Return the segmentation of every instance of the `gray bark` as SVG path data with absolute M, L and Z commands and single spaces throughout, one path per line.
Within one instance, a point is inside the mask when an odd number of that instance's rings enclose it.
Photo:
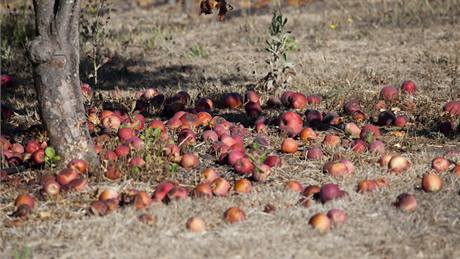
M 73 158 L 85 159 L 93 167 L 99 165 L 99 161 L 87 127 L 82 93 L 80 88 L 79 69 L 80 60 L 79 51 L 79 28 L 80 0 L 34 0 L 36 27 L 37 36 L 28 45 L 29 56 L 33 66 L 34 83 L 37 94 L 42 121 L 48 132 L 51 144 L 62 158 L 62 163 L 66 163 Z

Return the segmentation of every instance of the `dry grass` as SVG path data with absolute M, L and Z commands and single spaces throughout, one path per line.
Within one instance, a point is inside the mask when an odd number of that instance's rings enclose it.
M 307 161 L 301 156 L 283 156 L 284 165 L 274 170 L 268 184 L 257 184 L 251 195 L 232 195 L 226 198 L 215 198 L 209 201 L 189 200 L 168 205 L 156 205 L 146 210 L 158 218 L 154 225 L 147 225 L 136 219 L 141 212 L 126 208 L 102 218 L 87 215 L 87 205 L 97 197 L 98 190 L 110 186 L 121 190 L 132 187 L 153 191 L 155 180 L 140 182 L 131 180 L 118 183 L 92 182 L 88 191 L 80 194 L 70 193 L 54 200 L 41 200 L 30 219 L 21 226 L 14 228 L 0 226 L 0 258 L 29 251 L 33 257 L 80 258 L 201 258 L 205 257 L 246 258 L 317 258 L 321 257 L 358 258 L 460 258 L 460 188 L 459 179 L 447 173 L 443 175 L 446 187 L 438 194 L 427 194 L 420 190 L 421 175 L 429 170 L 431 159 L 447 150 L 460 148 L 459 134 L 448 138 L 432 132 L 445 101 L 460 98 L 460 2 L 455 0 L 445 1 L 398 1 L 313 1 L 301 9 L 286 9 L 289 27 L 299 42 L 300 50 L 289 55 L 296 64 L 297 76 L 292 87 L 308 94 L 319 93 L 325 97 L 320 109 L 340 111 L 344 100 L 351 97 L 359 98 L 369 109 L 382 85 L 391 84 L 398 85 L 405 79 L 415 79 L 419 88 L 415 101 L 418 109 L 407 115 L 418 122 L 410 126 L 404 139 L 385 135 L 388 150 L 406 153 L 412 163 L 411 169 L 402 176 L 390 175 L 373 163 L 376 158 L 370 155 L 357 156 L 344 149 L 334 150 L 351 158 L 358 167 L 354 177 L 334 179 L 321 173 L 322 162 Z M 184 88 L 193 96 L 218 96 L 222 93 L 233 90 L 242 92 L 266 73 L 264 44 L 271 14 L 234 17 L 223 23 L 215 22 L 216 16 L 185 19 L 167 11 L 165 7 L 142 10 L 124 2 L 116 4 L 111 27 L 114 37 L 107 46 L 117 55 L 101 72 L 102 85 L 100 92 L 107 94 L 117 87 L 126 95 L 134 95 L 134 91 L 148 87 L 159 87 L 170 93 Z M 323 205 L 318 202 L 308 209 L 297 205 L 298 195 L 284 190 L 284 184 L 293 178 L 306 185 L 336 182 L 350 194 L 347 198 Z M 348 223 L 325 234 L 319 234 L 308 226 L 308 218 L 317 212 L 324 212 L 333 207 L 343 208 L 349 215 Z M 7 223 L 14 208 L 12 202 L 18 193 L 29 192 L 38 193 L 39 187 L 32 179 L 40 172 L 28 172 L 25 176 L 31 183 L 12 187 L 2 183 L 0 190 L 0 218 Z M 32 84 L 25 73 L 16 94 L 2 100 L 24 111 L 14 118 L 24 128 L 32 118 L 35 104 L 20 102 Z M 391 187 L 371 194 L 358 194 L 355 190 L 359 179 L 386 176 L 391 182 Z M 401 192 L 413 193 L 417 197 L 418 207 L 416 212 L 409 214 L 398 211 L 392 204 Z M 227 207 L 239 205 L 248 213 L 248 221 L 230 226 L 222 221 L 222 215 Z M 189 171 L 180 170 L 170 177 L 190 186 L 197 183 L 199 171 L 214 162 L 204 156 L 200 168 Z M 195 215 L 203 217 L 209 230 L 202 234 L 191 234 L 185 227 L 186 219 Z M 270 134 L 272 145 L 269 152 L 275 152 L 281 140 L 274 129 Z M 268 202 L 278 209 L 273 215 L 261 212 Z M 236 177 L 228 167 L 219 166 L 222 173 L 230 180 Z M 202 155 L 205 151 L 205 146 L 195 148 Z M 279 111 L 271 110 L 268 114 L 275 116 Z

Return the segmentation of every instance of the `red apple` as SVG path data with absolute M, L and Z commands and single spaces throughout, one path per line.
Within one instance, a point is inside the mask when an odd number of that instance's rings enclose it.
M 444 111 L 455 117 L 459 117 L 460 115 L 460 101 L 451 101 L 447 103 L 446 103 L 443 108 Z
M 296 109 L 303 109 L 306 107 L 307 103 L 307 99 L 305 95 L 301 93 L 296 92 L 291 95 L 289 101 L 289 108 Z
M 144 166 L 146 163 L 142 156 L 134 156 L 134 157 L 130 159 L 129 164 L 132 167 L 139 167 L 139 168 Z
M 247 114 L 250 118 L 254 119 L 258 118 L 261 114 L 262 113 L 262 109 L 259 103 L 253 102 L 247 102 L 245 106 L 245 110 Z
M 193 193 L 194 197 L 196 197 L 211 198 L 213 194 L 213 191 L 210 184 L 206 182 L 207 183 L 203 183 L 199 184 L 194 188 Z
M 112 161 L 116 161 L 118 158 L 117 154 L 113 151 L 109 151 L 111 150 L 107 151 L 106 150 L 105 154 L 104 154 L 102 159 L 105 160 Z
M 227 161 L 229 165 L 234 166 L 238 161 L 239 160 L 243 158 L 247 157 L 245 153 L 242 151 L 238 150 L 234 150 L 230 152 L 227 157 Z
M 123 142 L 135 136 L 135 133 L 133 129 L 131 128 L 120 128 L 118 131 L 118 136 L 122 142 Z
M 341 140 L 339 136 L 331 134 L 326 134 L 324 138 L 322 143 L 323 145 L 324 146 L 328 148 L 335 148 L 341 144 Z
M 385 152 L 385 146 L 383 142 L 378 140 L 373 140 L 368 146 L 368 148 L 369 152 L 374 153 L 380 154 L 384 154 Z
M 144 148 L 144 144 L 143 140 L 139 137 L 138 136 L 134 136 L 126 141 L 126 144 L 133 150 L 139 151 L 143 149 Z
M 241 209 L 237 207 L 232 207 L 228 209 L 227 209 L 224 214 L 224 220 L 228 223 L 233 224 L 242 221 L 246 220 L 246 216 L 245 212 Z
M 71 189 L 71 190 L 79 192 L 83 191 L 87 188 L 88 184 L 88 183 L 87 179 L 83 178 L 77 178 L 79 179 L 72 180 L 68 185 Z
M 242 104 L 242 98 L 240 94 L 236 93 L 228 93 L 224 95 L 224 102 L 226 106 L 227 107 L 231 109 L 235 109 L 240 107 Z
M 252 185 L 250 181 L 246 179 L 240 179 L 236 181 L 234 185 L 234 190 L 238 193 L 247 193 L 251 192 L 252 188 Z
M 174 187 L 174 188 L 170 190 L 167 194 L 167 202 L 182 200 L 187 199 L 189 194 L 187 189 L 183 187 L 177 186 Z
M 118 157 L 125 157 L 129 155 L 130 149 L 127 145 L 121 145 L 117 146 L 117 147 L 114 152 L 116 153 Z
M 303 125 L 302 119 L 301 118 L 297 113 L 293 112 L 284 112 L 280 118 L 280 122 L 279 126 L 281 130 L 282 131 L 287 134 L 289 135 L 287 136 L 293 137 L 297 135 L 301 132 Z
M 401 86 L 401 89 L 405 94 L 412 95 L 414 94 L 417 88 L 415 82 L 414 82 L 410 80 L 407 80 L 403 82 Z
M 53 177 L 46 180 L 42 181 L 42 185 L 43 191 L 47 194 L 51 196 L 57 195 L 60 191 L 61 186 L 60 185 L 55 179 L 54 177 Z
M 111 167 L 108 167 L 104 174 L 104 176 L 110 180 L 114 181 L 120 179 L 122 175 L 121 171 L 115 167 L 109 166 Z
M 82 174 L 84 174 L 88 172 L 89 167 L 88 163 L 84 160 L 80 159 L 72 159 L 67 165 L 68 168 L 76 169 L 77 170 Z
M 214 109 L 214 104 L 212 100 L 208 98 L 199 98 L 195 103 L 195 109 L 198 111 L 209 111 Z
M 134 205 L 136 209 L 142 209 L 146 208 L 152 204 L 152 200 L 148 193 L 144 191 L 139 191 L 136 195 L 134 201 Z
M 9 75 L 5 74 L 2 74 L 0 77 L 0 85 L 2 89 L 7 88 L 13 85 L 13 77 Z
M 204 221 L 201 218 L 197 217 L 192 217 L 187 220 L 186 225 L 187 229 L 188 229 L 193 232 L 197 233 L 202 232 L 206 230 L 206 226 Z
M 437 157 L 433 159 L 431 164 L 433 169 L 438 173 L 440 173 L 448 170 L 450 164 L 448 160 L 442 157 Z
M 35 199 L 32 195 L 26 194 L 20 194 L 22 195 L 18 195 L 16 199 L 14 204 L 16 208 L 16 209 L 22 205 L 25 205 L 31 209 L 34 209 L 36 204 Z
M 157 185 L 154 192 L 153 197 L 154 200 L 157 201 L 164 201 L 169 191 L 173 189 L 176 185 L 174 182 L 169 181 L 165 181 Z
M 399 94 L 399 93 L 398 89 L 392 86 L 386 86 L 384 87 L 383 87 L 380 93 L 380 99 L 388 101 L 393 101 L 397 99 Z
M 344 163 L 336 161 L 328 161 L 324 164 L 323 168 L 323 172 L 332 176 L 335 177 L 343 176 L 351 174 L 350 173 L 347 167 Z
M 286 185 L 286 189 L 291 190 L 291 191 L 300 193 L 304 191 L 304 188 L 300 182 L 293 180 L 291 181 L 289 181 Z
M 369 143 L 373 141 L 373 140 L 380 139 L 381 135 L 380 131 L 378 127 L 371 124 L 367 124 L 363 126 L 361 130 L 360 137 L 363 140 Z
M 108 214 L 109 213 L 109 209 L 107 204 L 106 202 L 97 200 L 98 201 L 95 201 L 91 202 L 89 209 L 89 210 L 93 215 L 100 216 L 104 216 Z
M 231 187 L 229 182 L 223 178 L 217 178 L 212 182 L 211 187 L 213 191 L 214 195 L 219 196 L 225 196 L 227 195 L 230 188 Z
M 254 124 L 255 124 L 255 129 L 257 133 L 266 133 L 266 124 L 265 126 L 266 118 L 263 116 L 259 116 L 261 117 L 257 118 Z
M 347 169 L 347 173 L 349 174 L 353 174 L 355 170 L 355 166 L 354 165 L 350 160 L 346 159 L 340 159 L 339 162 L 344 164 L 345 165 Z
M 361 111 L 362 111 L 362 108 L 360 104 L 357 100 L 352 100 L 345 103 L 344 108 L 345 113 L 350 115 L 356 112 Z
M 216 132 L 212 130 L 207 130 L 202 133 L 202 137 L 203 141 L 211 143 L 218 141 L 219 138 Z
M 407 117 L 403 115 L 400 115 L 396 117 L 393 123 L 394 125 L 395 126 L 399 128 L 404 128 L 406 126 L 407 122 Z
M 247 92 L 246 90 L 245 97 L 245 102 L 249 102 L 260 103 L 260 98 L 255 90 L 248 90 Z
M 118 192 L 112 189 L 105 189 L 100 193 L 98 198 L 100 201 L 113 200 L 119 200 L 120 196 Z
M 390 171 L 391 172 L 399 174 L 409 169 L 410 167 L 410 162 L 405 158 L 399 155 L 395 155 L 390 159 L 388 163 L 388 167 Z
M 361 193 L 368 192 L 372 192 L 376 190 L 377 190 L 378 186 L 375 180 L 361 180 L 358 184 L 358 186 L 357 191 Z
M 405 212 L 412 212 L 416 210 L 417 203 L 416 200 L 415 196 L 405 193 L 398 195 L 395 205 L 400 209 Z
M 61 185 L 67 185 L 74 180 L 79 178 L 79 171 L 76 170 L 71 168 L 65 168 L 59 172 L 56 178 L 57 182 Z
M 345 124 L 344 133 L 352 137 L 353 138 L 358 138 L 360 136 L 361 130 L 355 123 L 352 122 L 350 123 Z
M 22 154 L 24 153 L 24 147 L 19 143 L 14 143 L 13 145 L 12 143 L 10 150 L 11 148 L 11 151 L 15 153 Z
M 252 173 L 254 169 L 254 165 L 253 164 L 249 158 L 244 157 L 240 159 L 235 163 L 234 168 L 237 173 L 242 175 L 246 174 L 250 174 Z
M 270 174 L 270 166 L 264 164 L 256 168 L 255 169 L 252 176 L 255 181 L 260 182 L 265 182 Z
M 322 213 L 317 213 L 310 218 L 309 223 L 313 228 L 321 232 L 325 232 L 330 230 L 329 229 L 331 228 L 331 221 L 326 214 Z
M 460 164 L 457 164 L 453 169 L 452 171 L 455 176 L 460 177 Z
M 289 107 L 291 101 L 290 101 L 293 94 L 294 96 L 295 92 L 291 91 L 286 91 L 281 95 L 280 100 L 281 102 L 284 106 Z
M 313 129 L 308 127 L 306 127 L 302 129 L 300 133 L 300 140 L 305 141 L 315 140 L 317 137 L 317 135 Z
M 364 140 L 360 139 L 356 139 L 351 143 L 351 147 L 352 151 L 356 152 L 357 153 L 363 153 L 367 150 L 367 146 L 368 146 Z
M 395 115 L 390 111 L 383 111 L 379 114 L 378 119 L 378 125 L 385 126 L 389 126 L 393 124 L 395 120 Z
M 336 184 L 328 183 L 329 184 L 324 184 L 321 188 L 319 193 L 319 197 L 322 203 L 325 203 L 329 201 L 343 197 L 346 193 L 344 191 L 340 190 L 338 186 Z
M 331 220 L 332 224 L 337 225 L 335 226 L 340 225 L 346 222 L 348 217 L 347 216 L 346 212 L 343 211 L 343 210 L 336 208 L 332 208 L 334 209 L 329 210 L 327 214 L 327 217 Z
M 195 168 L 199 165 L 199 159 L 197 155 L 193 153 L 188 153 L 183 155 L 180 163 L 182 167 L 186 169 Z
M 281 151 L 284 153 L 294 153 L 298 150 L 298 146 L 297 141 L 291 138 L 285 138 L 282 143 L 281 146 Z
M 321 101 L 322 101 L 322 97 L 319 95 L 314 94 L 312 95 L 307 96 L 307 100 L 308 104 L 316 106 L 320 105 Z
M 424 191 L 429 192 L 437 192 L 441 190 L 443 186 L 443 180 L 438 175 L 430 173 L 428 173 L 424 175 L 422 179 L 422 187 Z
M 315 127 L 321 124 L 323 120 L 323 116 L 322 113 L 316 110 L 307 110 L 305 114 L 306 120 L 308 123 L 310 125 Z
M 264 164 L 268 165 L 270 167 L 277 167 L 281 166 L 282 162 L 280 157 L 276 155 L 270 155 L 268 156 L 267 156 L 264 162 Z
M 303 192 L 303 195 L 310 198 L 312 197 L 315 198 L 315 196 L 318 196 L 320 192 L 320 187 L 316 185 L 310 185 L 306 187 Z
M 217 169 L 211 168 L 206 168 L 202 173 L 202 178 L 204 182 L 212 183 L 215 179 L 219 178 L 219 173 L 215 170 Z
M 307 159 L 312 160 L 321 160 L 324 156 L 322 150 L 318 147 L 314 147 L 314 146 L 309 148 L 306 155 Z
M 42 164 L 44 163 L 45 153 L 43 149 L 39 149 L 34 152 L 33 152 L 31 157 L 33 161 L 37 164 Z

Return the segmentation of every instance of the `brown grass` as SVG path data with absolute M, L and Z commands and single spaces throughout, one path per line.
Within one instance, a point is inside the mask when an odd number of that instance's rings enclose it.
M 88 191 L 80 194 L 68 193 L 56 199 L 40 200 L 30 219 L 19 227 L 0 226 L 0 257 L 5 258 L 28 250 L 33 257 L 42 258 L 201 258 L 205 257 L 246 258 L 318 258 L 323 257 L 346 258 L 460 258 L 460 187 L 459 180 L 448 173 L 443 174 L 445 188 L 437 194 L 427 194 L 420 190 L 421 176 L 430 169 L 430 160 L 448 149 L 460 149 L 459 133 L 448 138 L 433 131 L 446 101 L 460 99 L 460 2 L 455 0 L 445 1 L 395 1 L 313 1 L 300 9 L 285 9 L 289 26 L 299 43 L 300 51 L 288 54 L 296 65 L 297 75 L 292 87 L 307 94 L 318 93 L 325 97 L 320 109 L 340 111 L 344 100 L 354 97 L 360 99 L 370 109 L 382 85 L 399 85 L 405 79 L 416 80 L 419 90 L 415 98 L 417 109 L 408 115 L 414 122 L 403 139 L 385 135 L 388 150 L 405 153 L 412 163 L 411 169 L 402 176 L 390 175 L 373 163 L 377 158 L 368 154 L 357 156 L 342 148 L 331 153 L 343 153 L 354 161 L 357 171 L 353 177 L 335 180 L 321 172 L 323 162 L 308 162 L 301 156 L 283 155 L 283 166 L 274 170 L 268 183 L 256 184 L 254 192 L 248 195 L 233 195 L 208 201 L 193 200 L 151 207 L 146 211 L 158 217 L 155 225 L 147 225 L 136 219 L 141 212 L 127 207 L 102 218 L 87 215 L 88 203 L 95 199 L 99 190 L 110 186 L 120 190 L 134 187 L 149 191 L 154 190 L 156 178 L 141 182 L 132 179 L 117 183 L 93 180 Z M 267 13 L 230 18 L 222 23 L 217 22 L 215 16 L 186 19 L 164 7 L 154 7 L 146 11 L 121 1 L 116 3 L 111 25 L 113 36 L 107 46 L 116 54 L 112 62 L 101 70 L 101 93 L 108 94 L 117 87 L 126 95 L 134 95 L 135 91 L 149 87 L 158 87 L 168 92 L 185 89 L 193 96 L 217 96 L 226 91 L 244 92 L 247 85 L 254 83 L 267 72 L 264 61 L 267 57 L 263 50 L 271 15 Z M 308 209 L 297 205 L 299 195 L 284 190 L 284 184 L 293 178 L 306 185 L 336 182 L 350 194 L 347 198 L 323 205 L 318 202 Z M 34 102 L 24 102 L 23 98 L 34 98 L 25 93 L 32 85 L 26 68 L 16 93 L 2 96 L 2 101 L 22 111 L 13 118 L 16 125 L 26 129 L 34 120 Z M 0 190 L 0 219 L 9 222 L 14 199 L 19 193 L 30 192 L 38 194 L 39 187 L 33 179 L 42 172 L 27 172 L 24 176 L 30 183 L 11 186 L 2 183 Z M 343 208 L 348 214 L 349 222 L 323 235 L 308 227 L 308 219 L 317 212 L 324 212 L 333 207 Z M 180 170 L 167 178 L 177 179 L 187 186 L 197 184 L 199 171 L 208 165 L 216 165 L 205 154 L 206 146 L 194 148 L 202 155 L 201 168 L 189 171 Z M 371 194 L 357 194 L 356 187 L 359 179 L 383 177 L 390 179 L 391 187 Z M 400 212 L 392 204 L 402 191 L 415 194 L 418 204 L 417 211 L 410 214 Z M 248 216 L 248 221 L 232 225 L 224 223 L 222 216 L 227 207 L 242 206 Z M 191 234 L 184 226 L 190 216 L 201 216 L 205 221 L 209 230 L 202 234 Z M 269 133 L 272 146 L 269 151 L 275 153 L 281 140 L 275 128 Z M 229 167 L 219 166 L 219 170 L 230 180 L 236 177 Z M 277 209 L 273 215 L 264 213 L 263 206 L 273 204 Z M 190 54 L 193 46 L 201 46 L 207 55 Z M 272 110 L 268 113 L 274 117 L 280 111 Z M 337 29 L 331 29 L 330 24 L 337 24 Z

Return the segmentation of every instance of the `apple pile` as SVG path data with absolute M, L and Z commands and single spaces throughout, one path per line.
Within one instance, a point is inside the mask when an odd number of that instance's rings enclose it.
M 99 190 L 97 198 L 89 204 L 88 212 L 98 216 L 105 216 L 121 207 L 132 206 L 139 210 L 144 210 L 154 204 L 168 204 L 188 199 L 209 199 L 231 195 L 249 195 L 270 179 L 285 164 L 284 159 L 302 158 L 308 160 L 329 179 L 354 181 L 359 193 L 373 192 L 379 189 L 390 188 L 390 182 L 384 177 L 356 180 L 354 176 L 363 157 L 371 157 L 367 162 L 380 164 L 383 174 L 392 174 L 394 178 L 411 170 L 411 161 L 403 154 L 397 154 L 387 143 L 387 134 L 395 129 L 399 131 L 410 126 L 410 110 L 390 109 L 402 101 L 412 102 L 417 88 L 413 81 L 407 80 L 399 88 L 392 86 L 382 87 L 372 111 L 367 114 L 359 100 L 352 99 L 344 103 L 342 112 L 321 111 L 322 96 L 316 94 L 308 95 L 294 91 L 285 91 L 278 97 L 271 97 L 265 104 L 255 90 L 248 90 L 243 94 L 235 92 L 225 93 L 218 101 L 205 97 L 192 98 L 185 90 L 169 96 L 154 88 L 150 88 L 136 94 L 137 99 L 132 111 L 118 107 L 87 107 L 87 124 L 103 166 L 102 173 L 104 180 L 116 182 L 153 170 L 152 165 L 162 164 L 157 170 L 172 171 L 182 174 L 200 173 L 200 179 L 192 184 L 165 179 L 154 187 L 153 191 L 132 189 L 121 190 L 107 189 Z M 58 195 L 62 191 L 82 192 L 87 190 L 89 175 L 88 165 L 84 160 L 75 159 L 55 175 L 46 176 L 41 180 L 42 192 L 50 196 Z M 0 136 L 3 157 L 7 165 L 14 166 L 28 162 L 43 165 L 47 143 L 33 138 L 23 144 L 13 141 L 6 136 Z M 305 186 L 293 178 L 285 183 L 285 189 L 297 193 L 301 197 L 299 203 L 304 207 L 310 207 L 317 201 L 323 204 L 348 197 L 347 192 L 341 189 L 338 184 L 329 182 Z M 439 174 L 452 170 L 456 175 L 460 175 L 460 166 L 454 161 L 444 157 L 435 157 L 431 163 L 433 171 L 423 175 L 422 188 L 427 192 L 436 192 L 442 190 L 443 182 Z M 332 209 L 326 213 L 317 213 L 308 221 L 312 227 L 322 232 L 346 222 L 348 215 L 342 209 Z M 235 205 L 223 213 L 223 220 L 231 224 L 243 221 L 247 218 L 245 211 Z M 415 211 L 415 195 L 400 194 L 395 205 L 403 211 Z M 27 196 L 16 203 L 16 212 L 21 218 L 30 213 L 34 206 L 33 198 Z M 206 224 L 200 217 L 194 216 L 187 220 L 186 227 L 193 232 L 206 231 Z M 450 102 L 444 106 L 444 111 L 452 118 L 458 118 L 460 114 L 459 102 Z M 223 113 L 242 113 L 245 119 L 245 124 L 227 120 Z M 85 98 L 92 99 L 93 93 L 89 84 L 82 84 L 81 88 Z M 153 216 L 144 213 L 140 220 L 151 223 L 155 221 Z M 269 140 L 268 134 L 274 131 L 281 137 Z M 111 97 L 120 98 L 120 92 L 114 91 Z M 266 207 L 267 213 L 274 213 L 274 207 Z M 274 107 L 278 114 L 273 116 Z

